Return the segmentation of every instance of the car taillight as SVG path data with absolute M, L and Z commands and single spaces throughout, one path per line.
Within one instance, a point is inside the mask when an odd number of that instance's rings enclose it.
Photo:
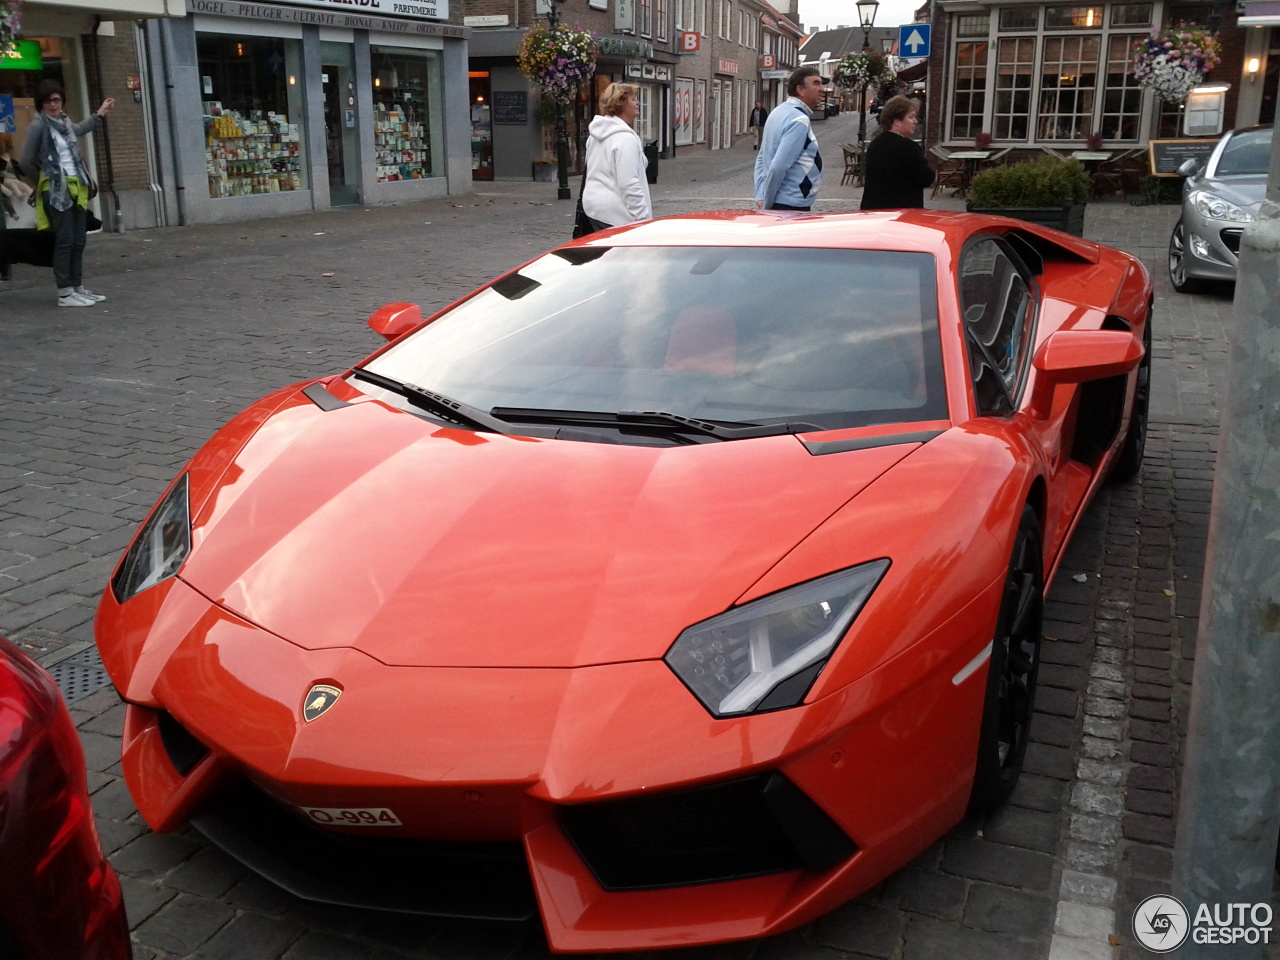
M 77 731 L 56 687 L 45 673 L 27 659 L 0 655 L 0 842 L 5 868 L 0 874 L 0 909 L 17 939 L 41 944 L 41 957 L 122 960 L 133 955 L 121 917 L 119 883 L 103 857 L 87 793 L 83 753 Z

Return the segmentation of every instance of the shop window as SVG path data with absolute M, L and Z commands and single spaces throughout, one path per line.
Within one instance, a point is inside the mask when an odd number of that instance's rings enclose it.
M 1029 135 L 1029 121 L 1034 64 L 1035 42 L 1034 37 L 1004 38 L 999 41 L 994 110 L 994 138 L 1001 140 L 1025 141 Z
M 1039 103 L 1039 140 L 1082 140 L 1092 132 L 1094 101 L 1096 90 L 1100 38 L 1096 36 L 1048 37 L 1044 42 Z
M 302 106 L 299 42 L 284 39 L 198 34 L 197 45 L 206 137 L 206 152 L 210 198 L 221 198 L 299 190 L 308 188 L 304 138 L 301 124 Z
M 1034 30 L 1038 25 L 1038 7 L 1014 7 L 1000 9 L 999 26 L 1001 30 L 1024 30 L 1029 29 Z
M 1140 37 L 1133 35 L 1113 35 L 1108 40 L 1108 59 L 1103 97 L 1103 108 L 1101 130 L 1104 140 L 1138 141 L 1142 102 L 1142 90 L 1130 72 L 1132 65 L 1131 57 L 1134 45 Z
M 1058 6 L 1045 8 L 1045 28 L 1059 29 L 1066 28 L 1101 28 L 1103 24 L 1103 6 Z
M 952 128 L 951 136 L 956 139 L 971 139 L 983 130 L 983 119 L 985 107 L 988 47 L 987 42 L 959 42 L 956 47 L 955 92 L 953 103 Z
M 1111 23 L 1112 27 L 1123 26 L 1127 27 L 1134 26 L 1150 26 L 1152 19 L 1152 4 L 1148 3 L 1113 5 L 1111 13 Z
M 373 94 L 375 116 L 375 174 L 378 182 L 402 181 L 442 176 L 443 159 L 437 145 L 442 144 L 439 67 L 438 53 L 374 47 L 372 51 Z M 487 116 L 488 102 L 482 105 Z

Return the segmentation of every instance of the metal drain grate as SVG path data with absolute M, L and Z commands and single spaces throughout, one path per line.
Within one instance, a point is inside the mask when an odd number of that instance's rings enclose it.
M 86 697 L 111 684 L 95 647 L 90 647 L 47 668 L 60 690 L 66 703 L 70 704 Z

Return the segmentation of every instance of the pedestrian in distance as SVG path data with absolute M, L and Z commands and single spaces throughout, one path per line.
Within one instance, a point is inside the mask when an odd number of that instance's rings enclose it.
M 822 177 L 822 161 L 817 143 L 812 134 L 811 121 L 814 110 L 823 99 L 825 86 L 831 82 L 811 66 L 803 66 L 793 72 L 787 82 L 788 98 L 770 113 L 765 123 L 754 169 L 754 192 L 757 209 L 809 211 L 816 200 Z
M 30 125 L 19 163 L 20 173 L 35 185 L 36 193 L 37 229 L 53 231 L 54 239 L 53 266 L 58 293 L 58 305 L 70 307 L 90 306 L 107 299 L 84 288 L 82 281 L 82 261 L 87 232 L 88 203 L 92 198 L 92 182 L 77 140 L 97 130 L 115 105 L 115 99 L 107 98 L 91 116 L 81 123 L 73 123 L 64 112 L 65 91 L 59 82 L 47 79 L 40 82 L 36 97 L 37 116 Z
M 919 103 L 905 96 L 894 96 L 885 103 L 880 114 L 881 133 L 873 139 L 866 149 L 864 190 L 861 205 L 861 210 L 924 208 L 924 189 L 933 183 L 937 173 L 927 164 L 921 145 L 912 138 L 918 122 Z
M 753 109 L 751 112 L 749 124 L 753 134 L 753 150 L 758 150 L 760 146 L 762 131 L 770 111 L 763 106 L 762 101 L 757 100 Z
M 633 127 L 640 110 L 637 85 L 614 82 L 605 89 L 599 100 L 600 113 L 590 123 L 586 151 L 586 172 L 581 196 L 583 211 L 598 229 L 651 219 L 653 214 L 646 172 L 647 162 L 640 137 Z

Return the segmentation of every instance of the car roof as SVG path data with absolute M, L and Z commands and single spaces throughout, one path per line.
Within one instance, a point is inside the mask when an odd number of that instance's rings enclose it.
M 1096 244 L 1008 218 L 949 211 L 913 209 L 909 210 L 859 211 L 820 214 L 786 211 L 719 210 L 671 216 L 591 234 L 571 246 L 727 246 L 886 250 L 926 252 L 947 260 L 955 254 L 968 238 L 980 232 L 1019 233 L 1038 246 L 1055 246 L 1071 258 L 1094 262 L 1099 258 Z

